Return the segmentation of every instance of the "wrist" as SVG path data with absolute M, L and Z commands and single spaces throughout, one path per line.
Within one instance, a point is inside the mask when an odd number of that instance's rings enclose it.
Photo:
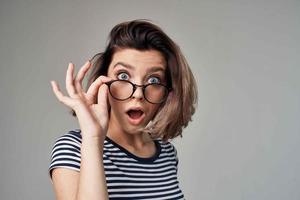
M 81 153 L 82 155 L 89 152 L 91 153 L 92 152 L 97 152 L 101 154 L 102 156 L 104 147 L 104 141 L 101 142 L 101 139 L 89 138 L 84 138 L 86 139 L 82 139 L 81 148 Z
M 106 134 L 106 133 L 100 126 L 92 124 L 90 124 L 85 127 L 81 128 L 81 130 L 82 140 L 93 141 L 104 141 Z
M 106 136 L 82 136 L 82 142 L 93 143 L 104 143 L 105 137 Z

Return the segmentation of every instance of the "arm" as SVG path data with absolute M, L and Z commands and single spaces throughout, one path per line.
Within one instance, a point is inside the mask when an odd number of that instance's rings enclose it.
M 64 200 L 87 199 L 108 199 L 104 169 L 102 159 L 103 146 L 99 142 L 99 140 L 90 140 L 86 138 L 83 138 L 80 144 L 78 142 L 81 148 L 80 152 L 76 149 L 70 145 L 66 147 L 68 139 L 65 139 L 64 143 L 56 143 L 55 145 L 57 149 L 61 148 L 75 149 L 70 151 L 72 151 L 80 153 L 80 156 L 77 162 L 81 162 L 80 167 L 80 171 L 76 171 L 73 169 L 64 168 L 64 166 L 68 166 L 62 163 L 60 167 L 52 169 L 52 177 L 53 185 L 57 200 Z M 63 152 L 55 156 L 57 160 L 59 156 L 63 161 L 71 163 L 74 158 L 76 159 L 76 155 L 72 158 L 64 157 Z M 63 145 L 64 147 L 60 146 L 58 145 Z
M 78 119 L 81 130 L 82 139 L 81 150 L 81 157 L 80 172 L 71 172 L 71 170 L 65 169 L 57 169 L 53 171 L 53 182 L 56 195 L 58 200 L 74 199 L 79 200 L 97 200 L 108 199 L 108 195 L 103 162 L 103 146 L 107 130 L 108 118 L 107 91 L 107 86 L 102 83 L 110 81 L 109 78 L 101 76 L 93 82 L 87 92 L 86 94 L 82 88 L 82 81 L 87 71 L 92 64 L 88 61 L 79 71 L 75 80 L 73 77 L 74 67 L 72 63 L 69 64 L 66 77 L 66 86 L 69 97 L 63 95 L 55 81 L 51 81 L 53 91 L 60 102 L 61 102 L 74 110 Z M 95 105 L 95 98 L 98 97 L 97 102 Z
M 108 199 L 108 196 L 105 176 L 102 155 L 103 157 L 103 143 L 99 140 L 87 139 L 83 139 L 82 143 L 81 152 L 81 164 L 79 180 L 79 185 L 77 197 L 78 200 L 84 199 L 88 199 L 92 200 L 93 199 L 97 200 Z

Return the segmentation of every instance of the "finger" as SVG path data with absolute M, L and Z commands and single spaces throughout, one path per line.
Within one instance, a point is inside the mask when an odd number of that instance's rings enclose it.
M 100 107 L 102 115 L 103 116 L 100 121 L 101 126 L 105 129 L 107 129 L 108 117 L 109 108 L 108 97 L 108 86 L 104 84 L 100 86 L 99 91 L 97 96 L 97 98 L 98 96 L 97 103 Z
M 90 86 L 87 92 L 88 95 L 96 97 L 97 92 L 98 93 L 100 86 L 104 83 L 106 83 L 112 80 L 113 79 L 105 76 L 99 76 Z
M 71 63 L 69 63 L 66 75 L 66 88 L 68 93 L 70 97 L 74 97 L 76 93 L 76 90 L 74 86 L 73 74 L 74 72 L 74 65 Z
M 99 89 L 97 97 L 97 103 L 102 106 L 103 106 L 103 109 L 107 110 L 108 94 L 108 86 L 104 84 L 102 84 Z
M 81 68 L 78 73 L 76 77 L 75 82 L 76 91 L 82 93 L 83 91 L 82 85 L 82 81 L 84 78 L 84 77 L 89 69 L 90 69 L 91 64 L 90 61 L 87 61 Z
M 61 92 L 59 87 L 57 83 L 55 81 L 51 81 L 52 89 L 55 95 L 60 102 L 65 104 L 66 105 L 71 107 L 70 99 L 68 97 L 64 96 L 62 92 Z

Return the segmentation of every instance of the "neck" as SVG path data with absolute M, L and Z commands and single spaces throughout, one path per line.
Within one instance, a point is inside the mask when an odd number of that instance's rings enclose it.
M 132 148 L 138 150 L 143 148 L 151 143 L 153 143 L 153 141 L 149 134 L 140 131 L 132 132 L 130 133 L 125 131 L 121 126 L 116 126 L 120 123 L 114 123 L 114 119 L 112 117 L 109 122 L 107 134 L 107 136 L 115 142 L 124 147 L 125 148 Z

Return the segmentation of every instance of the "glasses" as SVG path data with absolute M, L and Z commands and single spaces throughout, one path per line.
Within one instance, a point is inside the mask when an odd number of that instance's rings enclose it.
M 167 97 L 169 92 L 171 89 L 164 85 L 159 83 L 152 83 L 144 85 L 138 85 L 131 82 L 127 80 L 112 80 L 114 81 L 107 82 L 106 85 L 108 85 L 110 94 L 114 99 L 122 101 L 126 100 L 132 97 L 137 88 L 137 87 L 141 87 L 143 92 L 144 98 L 150 103 L 155 104 L 159 104 L 165 101 Z

